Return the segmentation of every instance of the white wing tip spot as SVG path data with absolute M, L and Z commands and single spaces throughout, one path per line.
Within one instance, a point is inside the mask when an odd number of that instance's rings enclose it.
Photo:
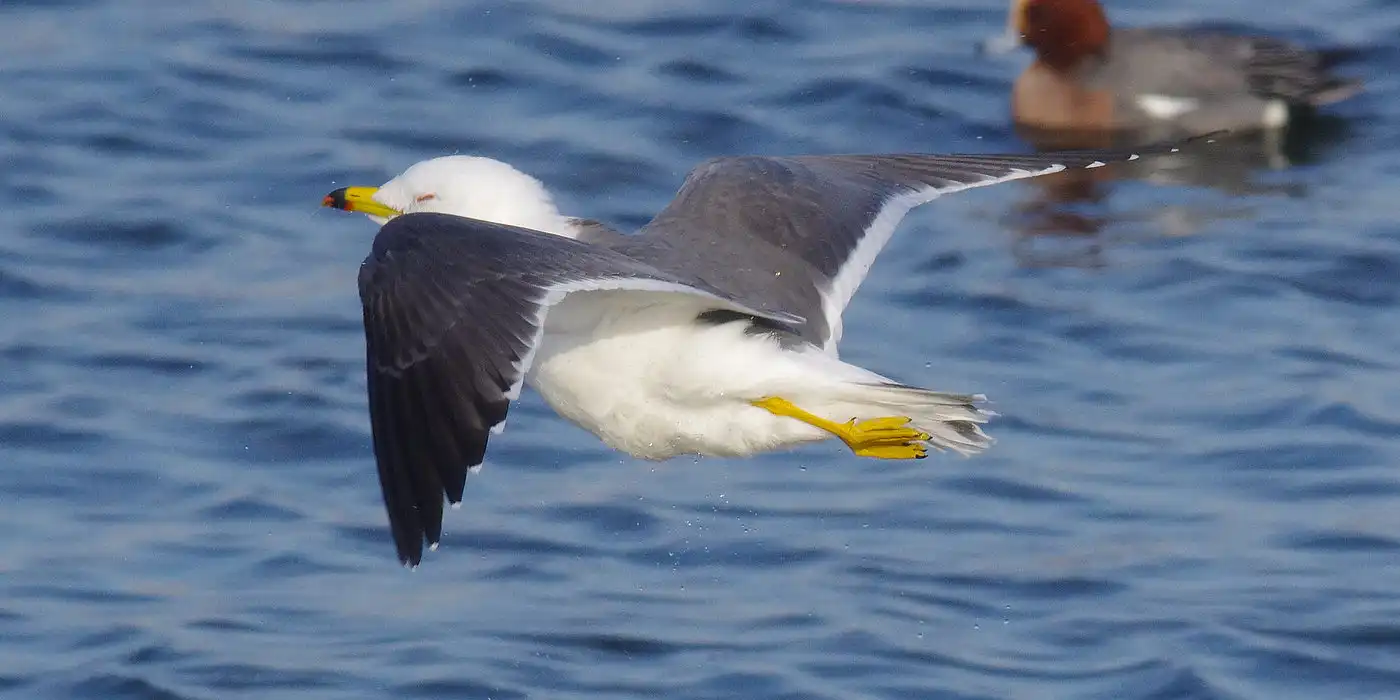
M 439 546 L 439 542 L 432 542 L 429 546 L 429 551 L 436 552 Z
M 1133 161 L 1140 159 L 1141 156 L 1137 154 L 1133 154 L 1126 160 L 1130 162 Z
M 1087 169 L 1092 169 L 1102 167 L 1106 165 L 1105 162 L 1097 160 L 1084 167 Z

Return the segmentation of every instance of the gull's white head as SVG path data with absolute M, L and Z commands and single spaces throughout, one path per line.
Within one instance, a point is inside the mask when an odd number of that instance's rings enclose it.
M 571 221 L 559 213 L 549 193 L 540 181 L 503 162 L 484 157 L 453 155 L 418 162 L 380 187 L 346 187 L 331 193 L 325 197 L 322 205 L 365 214 L 380 224 L 397 215 L 420 212 L 435 212 L 467 217 L 574 237 Z

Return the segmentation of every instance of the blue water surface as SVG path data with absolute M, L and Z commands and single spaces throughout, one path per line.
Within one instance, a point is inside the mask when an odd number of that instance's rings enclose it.
M 549 184 L 565 212 L 636 227 L 664 204 L 699 159 L 731 153 L 1027 151 L 1008 123 L 1008 88 L 1028 56 L 977 56 L 976 42 L 1002 30 L 1001 2 L 812 0 L 364 1 L 133 2 L 6 0 L 0 4 L 0 602 L 0 696 L 30 699 L 668 698 L 919 698 L 1288 699 L 1400 697 L 1400 48 L 1400 4 L 1392 0 L 1113 2 L 1109 12 L 1124 24 L 1234 22 L 1311 42 L 1357 47 L 1369 93 L 1333 108 L 1276 154 L 1229 148 L 1095 181 L 1019 183 L 954 195 L 914 212 L 848 310 L 843 358 L 916 385 L 988 393 L 1000 413 L 988 454 L 910 462 L 862 461 L 831 443 L 757 458 L 639 462 L 611 451 L 527 394 L 426 564 L 411 573 L 395 563 L 370 454 L 356 272 L 375 230 L 369 220 L 317 207 L 332 188 L 382 182 L 419 159 L 460 151 L 505 159 Z

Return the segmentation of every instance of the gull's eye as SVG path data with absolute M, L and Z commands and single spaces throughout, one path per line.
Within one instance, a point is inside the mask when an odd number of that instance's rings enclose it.
M 420 203 L 436 199 L 436 193 L 427 193 L 425 194 L 419 195 L 415 198 L 415 202 Z

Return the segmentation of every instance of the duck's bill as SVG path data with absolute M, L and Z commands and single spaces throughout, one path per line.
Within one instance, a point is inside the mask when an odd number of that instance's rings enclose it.
M 326 195 L 323 200 L 322 206 L 366 214 L 371 217 L 386 220 L 401 214 L 401 212 L 375 201 L 372 196 L 378 191 L 378 187 L 344 187 L 336 190 Z

